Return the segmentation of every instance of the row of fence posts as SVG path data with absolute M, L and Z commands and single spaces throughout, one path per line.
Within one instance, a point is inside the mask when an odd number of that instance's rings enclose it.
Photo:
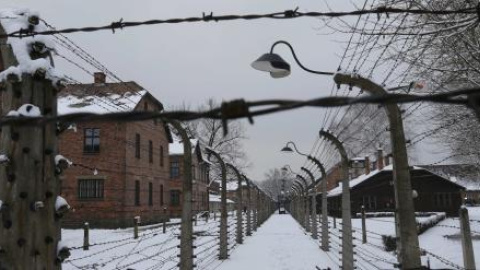
M 304 194 L 300 194 L 300 196 L 295 196 L 291 197 L 290 210 L 292 215 L 305 230 L 307 232 L 311 233 L 313 239 L 317 239 L 315 232 L 312 228 L 312 226 L 316 226 L 316 220 L 322 225 L 322 219 L 317 220 L 319 215 L 316 214 L 316 199 L 314 193 L 312 196 L 312 203 L 308 205 L 308 195 Z M 476 270 L 474 251 L 472 241 L 472 236 L 470 226 L 470 221 L 467 208 L 461 207 L 459 211 L 460 234 L 461 238 L 464 269 L 469 270 Z M 361 206 L 361 215 L 362 243 L 365 244 L 368 242 L 367 233 L 368 232 L 366 224 L 366 214 L 364 206 Z M 337 221 L 335 216 L 333 216 L 333 228 L 337 228 Z M 314 213 L 314 214 L 309 214 L 309 212 Z M 341 222 L 342 226 L 345 223 Z

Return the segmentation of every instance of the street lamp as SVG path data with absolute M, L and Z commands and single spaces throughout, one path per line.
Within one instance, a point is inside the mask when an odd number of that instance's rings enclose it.
M 290 65 L 277 54 L 273 54 L 274 47 L 279 44 L 286 45 L 290 50 L 297 64 L 304 70 L 310 73 L 322 75 L 334 75 L 334 72 L 329 72 L 317 71 L 309 69 L 302 65 L 300 61 L 299 61 L 293 48 L 288 42 L 284 41 L 278 41 L 273 44 L 269 53 L 264 54 L 251 64 L 253 68 L 258 70 L 270 73 L 271 77 L 276 78 L 282 78 L 290 75 Z
M 394 186 L 397 213 L 399 222 L 398 223 L 397 231 L 399 231 L 399 261 L 404 269 L 412 269 L 421 267 L 420 252 L 419 248 L 409 248 L 412 246 L 419 246 L 418 235 L 417 235 L 413 202 L 410 176 L 404 130 L 403 129 L 403 122 L 398 105 L 394 103 L 390 103 L 385 105 L 389 122 L 393 156 Z M 275 78 L 287 77 L 290 73 L 289 69 L 280 68 L 286 64 L 280 64 L 279 58 L 276 63 L 270 62 L 268 56 L 273 54 L 274 47 L 278 44 L 283 44 L 289 47 L 298 65 L 304 70 L 310 73 L 322 75 L 334 75 L 334 80 L 337 85 L 347 85 L 357 87 L 373 95 L 380 96 L 387 94 L 387 89 L 380 85 L 368 79 L 355 74 L 347 74 L 317 71 L 311 70 L 303 66 L 298 59 L 292 47 L 288 42 L 282 41 L 277 41 L 272 45 L 270 53 L 261 57 L 256 61 L 252 63 L 252 67 L 259 70 L 270 72 L 271 76 Z M 269 64 L 276 69 L 268 69 Z

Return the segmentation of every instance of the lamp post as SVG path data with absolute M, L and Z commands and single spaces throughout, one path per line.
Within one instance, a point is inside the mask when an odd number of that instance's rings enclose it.
M 389 121 L 393 158 L 393 172 L 394 190 L 396 202 L 396 211 L 398 219 L 397 230 L 399 233 L 399 254 L 398 259 L 403 269 L 416 269 L 421 267 L 420 253 L 418 237 L 416 229 L 414 207 L 411 188 L 411 183 L 402 117 L 398 105 L 394 103 L 390 103 L 385 105 Z M 356 74 L 346 74 L 329 72 L 315 71 L 304 67 L 297 58 L 292 46 L 287 41 L 277 41 L 272 45 L 270 53 L 264 55 L 251 64 L 252 67 L 258 70 L 269 72 L 273 78 L 281 78 L 290 75 L 290 65 L 284 61 L 281 57 L 273 53 L 274 47 L 278 44 L 283 44 L 289 47 L 298 65 L 304 70 L 310 73 L 322 75 L 334 75 L 334 80 L 337 85 L 345 85 L 354 86 L 366 91 L 373 95 L 383 95 L 387 93 L 387 89 L 371 81 Z

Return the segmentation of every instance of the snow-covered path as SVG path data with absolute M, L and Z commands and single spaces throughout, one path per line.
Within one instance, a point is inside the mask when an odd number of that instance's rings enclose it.
M 306 235 L 300 226 L 290 215 L 286 214 L 282 215 L 274 214 L 264 223 L 252 237 L 247 237 L 244 243 L 231 252 L 230 258 L 219 265 L 218 270 L 246 270 L 244 269 L 281 270 L 310 269 L 315 270 L 317 266 L 323 269 L 328 267 L 337 268 L 334 263 L 319 247 L 310 236 Z

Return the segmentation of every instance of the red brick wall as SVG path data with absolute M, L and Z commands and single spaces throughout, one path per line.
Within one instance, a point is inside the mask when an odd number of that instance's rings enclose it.
M 192 156 L 192 165 L 195 166 L 195 177 L 192 170 L 192 208 L 193 212 L 207 211 L 209 206 L 208 201 L 208 177 L 206 176 L 207 170 L 203 170 L 205 176 L 201 177 L 201 166 L 205 167 L 208 166 L 204 163 L 200 163 L 195 152 Z M 183 185 L 183 178 L 184 164 L 183 155 L 170 155 L 170 160 L 173 161 L 175 160 L 179 162 L 179 177 L 173 178 L 169 178 L 169 184 L 170 190 L 180 190 L 182 195 Z M 176 206 L 171 205 L 170 198 L 170 194 L 168 194 L 169 207 L 169 211 L 170 215 L 175 216 L 181 216 L 183 198 L 181 194 L 180 198 L 180 205 Z
M 327 172 L 327 190 L 330 190 L 338 186 L 338 183 L 342 180 L 341 177 L 340 165 L 338 164 L 331 169 Z M 318 185 L 317 188 L 317 192 L 321 192 L 321 185 Z
M 62 176 L 62 193 L 73 208 L 73 212 L 66 216 L 64 224 L 72 226 L 87 221 L 94 226 L 107 227 L 128 226 L 132 225 L 134 216 L 140 216 L 142 223 L 149 223 L 161 221 L 164 217 L 163 208 L 160 204 L 160 185 L 164 184 L 164 201 L 166 207 L 168 202 L 168 186 L 167 175 L 169 168 L 168 141 L 164 127 L 159 120 L 157 124 L 152 120 L 139 122 L 123 123 L 82 123 L 77 126 L 78 131 L 67 130 L 59 136 L 59 145 L 60 153 L 72 161 L 99 170 L 96 177 L 104 178 L 104 198 L 99 200 L 78 200 L 78 178 L 93 176 L 93 171 L 77 166 L 69 168 Z M 83 154 L 84 128 L 100 128 L 100 152 L 95 154 Z M 148 98 L 144 98 L 138 106 L 138 110 L 143 110 L 146 101 L 150 110 L 159 109 L 155 103 Z M 140 133 L 141 139 L 140 150 L 140 159 L 135 157 L 135 133 Z M 140 206 L 135 206 L 135 181 L 140 181 Z M 153 186 L 153 205 L 148 205 L 150 181 Z M 149 163 L 149 139 L 153 144 L 153 162 Z M 160 167 L 160 145 L 164 150 L 164 164 Z

